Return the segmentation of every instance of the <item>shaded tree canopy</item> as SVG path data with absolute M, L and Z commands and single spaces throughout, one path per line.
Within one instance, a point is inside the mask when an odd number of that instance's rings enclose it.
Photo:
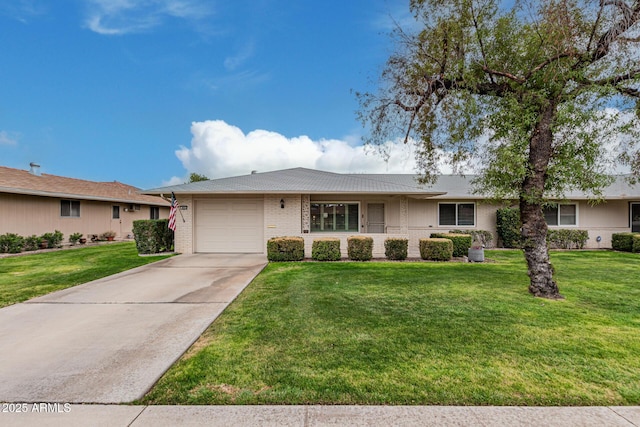
M 560 297 L 549 266 L 545 238 L 547 229 L 542 212 L 543 206 L 564 197 L 569 191 L 578 190 L 598 200 L 616 165 L 629 165 L 636 179 L 640 160 L 637 147 L 640 76 L 639 50 L 640 34 L 640 0 L 630 2 L 622 0 L 518 1 L 510 8 L 494 0 L 411 0 L 410 8 L 420 26 L 420 31 L 410 34 L 401 27 L 396 30 L 397 49 L 390 57 L 382 74 L 378 92 L 357 94 L 362 105 L 358 115 L 370 132 L 367 142 L 377 144 L 400 137 L 414 144 L 422 183 L 435 183 L 440 163 L 449 161 L 456 171 L 472 162 L 477 177 L 473 180 L 475 192 L 499 199 L 519 200 L 532 293 L 537 296 Z

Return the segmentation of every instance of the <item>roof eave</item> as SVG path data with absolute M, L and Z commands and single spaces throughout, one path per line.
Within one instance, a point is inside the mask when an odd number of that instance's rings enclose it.
M 238 191 L 183 191 L 185 192 L 174 191 L 173 193 L 177 195 L 253 195 L 253 196 L 270 194 L 289 195 L 307 194 L 312 195 L 360 195 L 383 196 L 407 196 L 413 198 L 429 198 L 446 195 L 446 192 L 404 192 L 382 191 L 335 191 L 325 190 L 319 191 L 297 190 L 282 190 L 260 191 L 252 191 L 240 190 Z M 171 192 L 150 191 L 146 191 L 141 194 L 167 196 Z
M 150 201 L 144 201 L 132 199 L 106 197 L 57 192 L 49 192 L 25 189 L 0 187 L 0 193 L 18 194 L 36 196 L 42 197 L 61 198 L 75 199 L 97 201 L 115 202 L 132 204 L 149 205 L 155 206 L 157 205 L 169 207 L 169 203 L 162 199 L 158 199 L 158 203 L 154 203 Z

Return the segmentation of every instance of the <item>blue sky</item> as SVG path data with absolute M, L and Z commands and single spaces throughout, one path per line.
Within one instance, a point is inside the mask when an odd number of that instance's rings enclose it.
M 379 156 L 366 154 L 359 140 L 363 130 L 354 113 L 358 105 L 352 90 L 370 90 L 392 48 L 388 34 L 393 20 L 407 20 L 408 0 L 62 0 L 0 0 L 0 165 L 27 170 L 30 161 L 40 162 L 45 173 L 99 181 L 118 180 L 144 189 L 181 181 L 192 171 L 215 177 L 299 166 L 349 172 L 412 171 L 412 159 L 406 154 L 394 163 L 384 164 Z

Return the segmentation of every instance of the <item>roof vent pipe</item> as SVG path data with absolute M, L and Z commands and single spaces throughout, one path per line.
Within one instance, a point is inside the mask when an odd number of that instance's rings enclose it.
M 257 170 L 252 170 L 251 173 L 252 175 L 257 173 Z
M 37 176 L 41 176 L 40 167 L 40 165 L 34 162 L 31 162 L 30 164 L 30 168 L 29 172 L 33 175 Z

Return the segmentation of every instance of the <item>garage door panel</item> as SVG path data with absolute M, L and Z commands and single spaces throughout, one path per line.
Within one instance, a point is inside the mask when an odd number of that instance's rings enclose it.
M 262 253 L 264 249 L 263 234 L 263 200 L 224 200 L 204 200 L 196 201 L 195 234 L 195 252 Z

